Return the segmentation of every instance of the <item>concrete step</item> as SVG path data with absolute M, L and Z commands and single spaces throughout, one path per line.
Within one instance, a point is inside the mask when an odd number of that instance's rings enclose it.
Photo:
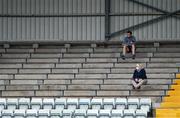
M 152 63 L 147 63 L 147 67 L 150 68 L 173 68 L 173 67 L 177 68 L 178 66 L 179 65 L 175 62 L 176 63 L 165 63 L 167 62 L 161 63 L 162 62 L 158 63 L 156 63 L 150 62 Z
M 0 74 L 17 74 L 18 73 L 18 69 L 0 69 Z
M 65 58 L 79 58 L 77 57 L 82 58 L 89 58 L 90 56 L 90 54 L 88 53 L 75 53 L 77 54 L 71 53 L 73 54 L 69 53 L 64 53 L 63 56 Z
M 175 63 L 180 62 L 180 58 L 172 58 L 168 57 L 170 58 L 151 58 L 151 62 L 162 62 L 171 63 Z
M 68 58 L 64 59 L 65 58 L 61 59 L 60 58 L 60 63 L 84 63 L 85 62 L 85 58 Z
M 118 57 L 116 58 L 121 57 L 121 53 L 90 53 L 90 57 L 95 58 L 104 58 L 102 57 L 107 58 L 116 57 Z M 152 57 L 153 55 L 153 53 L 136 53 L 136 57 L 146 58 L 147 57 Z M 131 57 L 131 54 L 126 54 L 127 57 Z
M 49 64 L 50 63 L 58 63 L 60 61 L 58 59 L 54 58 L 52 59 L 27 59 L 27 63 L 37 63 L 38 64 L 45 63 Z
M 0 64 L 0 69 L 13 69 L 22 68 L 22 64 Z
M 24 91 L 33 90 L 39 90 L 39 89 L 38 85 L 19 85 L 21 86 L 17 85 L 6 85 L 6 89 L 7 91 L 10 90 L 17 90 L 15 91 L 22 90 L 26 90 Z
M 68 90 L 99 90 L 100 89 L 99 85 L 68 85 Z
M 28 97 L 35 96 L 35 95 L 34 91 L 26 91 L 22 90 L 24 91 L 2 91 L 2 97 Z
M 15 64 L 26 63 L 26 59 L 0 59 L 0 64 Z
M 25 48 L 19 49 L 21 48 L 13 48 L 15 49 L 11 48 L 10 49 L 6 49 L 6 53 L 34 53 L 34 49 L 29 49 Z
M 104 84 L 111 85 L 115 85 L 115 84 L 119 85 L 126 84 L 131 84 L 131 79 L 104 79 Z M 162 84 L 167 85 L 173 84 L 172 83 L 172 79 L 160 79 L 162 78 L 158 79 L 153 79 L 149 78 L 147 84 L 162 85 L 160 84 L 164 85 Z
M 74 79 L 74 77 L 75 79 L 74 74 L 48 74 L 48 79 Z
M 39 48 L 35 50 L 35 53 L 51 53 L 49 54 L 58 53 L 62 53 L 66 52 L 66 49 L 64 48 L 58 48 L 60 49 L 56 48 L 55 49 L 49 48 L 43 48 L 45 49 L 41 48 Z
M 39 90 L 67 90 L 67 85 L 64 85 L 60 84 L 56 85 L 52 84 L 54 85 L 50 84 L 45 84 L 43 85 L 39 85 Z
M 49 68 L 47 69 L 51 68 L 54 68 L 55 66 L 55 64 L 41 64 L 37 63 L 39 64 L 23 64 L 23 68 L 29 68 L 33 69 L 40 68 Z
M 103 90 L 133 90 L 132 85 L 126 84 L 122 84 L 124 85 L 100 85 L 100 89 Z M 141 90 L 168 90 L 169 89 L 169 85 L 157 85 L 159 86 L 151 84 L 146 84 L 148 85 L 143 85 L 141 86 Z
M 31 58 L 53 58 L 51 59 L 56 58 L 62 58 L 62 54 L 31 54 Z
M 32 73 L 37 74 L 46 74 L 51 73 L 51 70 L 49 69 L 19 69 L 19 73 L 22 74 L 34 74 Z M 0 71 L 1 73 L 1 69 Z
M 131 91 L 130 96 L 132 95 L 133 96 L 162 96 L 166 95 L 166 92 L 164 90 L 160 90 L 156 91 L 158 90 L 152 91 L 148 91 L 140 90 L 142 91 L 136 90 L 138 91 Z
M 89 63 L 113 63 L 117 62 L 117 58 L 87 58 L 86 62 Z
M 159 68 L 146 68 L 146 73 L 149 73 L 147 74 L 152 73 L 152 74 L 155 73 L 159 74 L 157 73 L 161 74 L 159 73 L 163 74 L 164 72 L 164 74 L 169 73 L 177 73 L 178 72 L 178 68 L 169 68 L 165 69 Z M 126 69 L 118 68 L 114 68 L 110 70 L 112 71 L 111 72 L 112 74 L 117 73 L 132 73 L 133 75 L 134 69 L 135 68 L 129 69 L 130 68 Z
M 16 59 L 18 58 L 23 59 L 30 58 L 30 54 L 2 54 L 1 58 L 5 58 L 9 59 L 7 58 Z
M 110 69 L 79 69 L 79 73 L 81 74 L 81 73 L 85 74 L 92 73 L 98 73 L 103 74 L 110 73 Z
M 132 62 L 133 63 L 140 63 L 149 62 L 151 60 L 148 58 L 138 58 L 134 59 L 130 58 L 126 58 L 124 61 L 122 58 L 118 58 L 118 62 L 121 63 L 126 63 L 124 62 L 128 63 Z
M 76 84 L 81 85 L 79 84 L 84 85 L 92 84 L 96 85 L 103 84 L 103 80 L 95 79 L 87 80 L 89 79 L 78 79 L 80 80 L 75 79 L 71 81 L 73 82 L 70 84 Z
M 71 84 L 71 80 L 65 80 L 61 79 L 63 80 L 57 79 L 48 79 L 43 81 L 45 82 L 42 84 L 47 85 L 47 84 L 50 85 L 66 85 Z
M 126 90 L 120 91 L 114 91 L 116 90 L 112 91 L 107 91 L 99 90 L 101 91 L 97 91 L 97 96 L 102 96 L 115 97 L 119 96 L 123 97 L 128 96 L 130 95 L 130 91 Z
M 67 64 L 69 63 L 65 64 L 64 64 L 60 63 L 62 64 L 56 64 L 56 68 L 63 68 L 61 69 L 67 68 L 71 68 L 69 69 L 76 68 L 82 68 L 82 64 L 75 63 Z
M 121 62 L 123 63 L 115 63 L 115 68 L 135 68 L 137 63 L 131 63 L 125 62 L 127 63 Z M 146 67 L 146 63 L 138 63 L 141 64 L 145 67 Z
M 82 96 L 80 97 L 84 96 L 82 97 L 89 97 L 87 96 L 91 97 L 96 96 L 96 91 L 89 91 L 91 90 L 85 91 L 73 91 L 75 90 L 71 91 L 70 90 L 68 91 L 64 91 L 64 96 L 67 97 L 77 97 Z
M 106 78 L 106 74 L 76 74 L 75 77 L 77 79 L 92 79 L 90 78 L 94 79 L 92 78 L 97 79 L 102 79 Z
M 110 53 L 116 52 L 117 53 L 122 52 L 122 48 L 121 47 L 119 48 L 96 48 L 95 47 L 94 52 L 112 52 Z M 156 52 L 156 48 L 149 48 L 145 47 L 147 48 L 136 48 L 136 52 L 141 52 L 145 53 L 152 52 Z
M 10 80 L 10 85 L 34 85 L 43 84 L 43 81 L 41 80 L 26 80 L 23 79 L 19 80 Z
M 91 48 L 72 48 L 68 49 L 68 52 L 73 53 L 92 53 L 93 51 L 93 49 Z
M 115 65 L 112 63 L 94 63 L 90 64 L 83 64 L 83 68 L 111 68 Z
M 7 51 L 4 49 L 0 48 L 0 53 L 5 53 Z
M 175 78 L 175 75 L 173 74 L 147 74 L 147 77 L 150 78 Z M 132 78 L 132 74 L 108 74 L 108 78 Z
M 161 47 L 157 49 L 157 52 L 172 52 L 173 53 L 178 52 L 176 53 L 180 52 L 180 48 L 175 47 L 177 48 L 173 47 L 175 48 L 172 47 L 169 47 L 163 48 Z
M 52 91 L 46 90 L 48 91 L 44 90 L 40 90 L 42 91 L 35 91 L 35 96 L 38 97 L 58 97 L 63 96 L 63 91 L 59 91 L 58 89 L 58 91 L 54 90 L 55 91 L 50 90 Z
M 173 58 L 176 57 L 180 57 L 179 53 L 154 53 L 154 57 L 167 57 L 165 58 L 169 57 Z
M 52 69 L 52 73 L 57 73 L 61 74 L 59 73 L 64 74 L 73 74 L 74 72 L 74 74 L 77 73 L 78 73 L 78 69 Z
M 8 80 L 0 80 L 0 85 L 2 86 L 11 84 L 10 83 L 10 81 Z

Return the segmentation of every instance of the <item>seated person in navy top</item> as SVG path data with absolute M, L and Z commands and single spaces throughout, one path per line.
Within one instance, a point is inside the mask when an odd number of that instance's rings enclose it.
M 132 56 L 133 54 L 132 58 L 135 59 L 135 46 L 136 38 L 133 36 L 131 31 L 127 31 L 127 35 L 123 40 L 122 44 L 123 46 L 123 50 L 122 59 L 125 60 L 125 56 L 126 52 L 129 53 L 133 52 L 132 53 Z
M 141 85 L 146 84 L 147 83 L 147 79 L 146 72 L 142 65 L 143 64 L 138 64 L 137 63 L 136 68 L 134 71 L 133 78 L 132 76 L 132 81 L 133 89 L 140 89 Z

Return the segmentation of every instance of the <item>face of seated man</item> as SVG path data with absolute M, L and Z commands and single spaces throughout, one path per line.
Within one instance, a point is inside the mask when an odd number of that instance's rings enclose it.
M 131 37 L 131 33 L 127 33 L 127 37 Z

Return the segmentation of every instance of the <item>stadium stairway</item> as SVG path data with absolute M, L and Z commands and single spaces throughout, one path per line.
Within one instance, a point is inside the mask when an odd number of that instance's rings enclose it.
M 180 116 L 180 91 L 179 93 L 180 87 L 180 74 L 176 74 L 176 78 L 178 78 L 174 80 L 174 84 L 172 84 L 170 88 L 172 89 L 170 90 L 169 90 L 167 94 L 169 96 L 164 97 L 162 102 L 159 108 L 156 109 L 156 117 L 159 118 L 170 118 L 168 117 L 175 118 L 179 118 Z
M 160 46 L 149 43 L 145 44 L 138 44 L 136 50 L 136 58 L 134 61 L 129 54 L 128 57 L 125 61 L 120 58 L 122 50 L 121 46 L 116 44 L 108 45 L 106 48 L 102 45 L 90 44 L 92 45 L 80 45 L 78 44 L 74 45 L 66 44 L 61 46 L 59 45 L 42 45 L 35 47 L 27 45 L 22 46 L 18 45 L 13 45 L 5 48 L 1 45 L 0 54 L 1 52 L 0 63 L 0 96 L 3 97 L 146 97 L 151 98 L 153 103 L 160 103 L 170 88 L 170 86 L 175 78 L 175 73 L 179 73 L 180 54 L 179 56 L 180 51 L 179 44 L 160 44 Z M 140 63 L 143 64 L 147 71 L 148 81 L 147 85 L 143 85 L 140 90 L 133 90 L 130 82 L 136 63 Z

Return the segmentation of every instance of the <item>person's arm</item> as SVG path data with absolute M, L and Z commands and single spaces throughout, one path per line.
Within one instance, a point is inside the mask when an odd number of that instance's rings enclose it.
M 122 44 L 125 45 L 127 44 L 127 41 L 126 36 L 123 40 Z
M 143 72 L 143 74 L 142 77 L 143 75 L 142 79 L 147 79 L 146 72 L 144 68 L 142 72 Z
M 137 78 L 136 71 L 135 69 L 133 75 L 132 79 L 135 80 Z
M 136 38 L 133 36 L 132 37 L 132 43 L 135 43 L 136 42 Z

